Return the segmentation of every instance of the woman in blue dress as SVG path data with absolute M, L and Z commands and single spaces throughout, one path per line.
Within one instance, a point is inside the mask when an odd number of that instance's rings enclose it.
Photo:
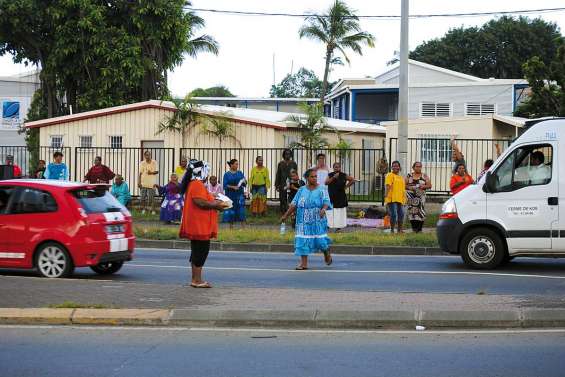
M 287 212 L 282 216 L 281 221 L 285 221 L 290 215 L 296 212 L 295 249 L 295 254 L 301 258 L 300 264 L 295 268 L 298 270 L 308 270 L 308 255 L 319 251 L 323 252 L 326 265 L 332 265 L 332 257 L 329 250 L 331 242 L 327 234 L 328 223 L 327 225 L 326 211 L 331 208 L 331 204 L 327 189 L 317 184 L 317 173 L 315 169 L 309 169 L 304 176 L 307 181 L 307 185 L 300 188 L 296 194 Z
M 232 228 L 234 222 L 245 222 L 246 218 L 245 207 L 245 189 L 247 183 L 243 173 L 239 169 L 239 162 L 235 158 L 227 162 L 230 168 L 230 170 L 225 173 L 223 177 L 223 186 L 226 197 L 227 196 L 233 201 L 233 207 L 228 209 L 223 212 L 223 222 L 228 222 Z

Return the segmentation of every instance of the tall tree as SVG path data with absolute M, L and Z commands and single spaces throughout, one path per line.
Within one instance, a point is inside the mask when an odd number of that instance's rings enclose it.
M 359 22 L 359 18 L 355 15 L 353 10 L 342 0 L 335 0 L 332 5 L 325 14 L 306 17 L 305 23 L 299 30 L 299 34 L 300 38 L 308 38 L 322 43 L 326 46 L 324 75 L 322 83 L 322 90 L 320 96 L 320 102 L 323 103 L 328 87 L 328 77 L 332 63 L 336 63 L 336 50 L 349 64 L 350 60 L 346 53 L 346 50 L 351 50 L 362 56 L 362 46 L 374 47 L 374 36 L 368 32 L 362 31 Z
M 519 79 L 524 77 L 523 63 L 534 56 L 538 56 L 541 61 L 548 64 L 555 56 L 561 35 L 558 27 L 555 23 L 547 22 L 540 18 L 532 19 L 525 17 L 516 18 L 508 16 L 504 16 L 486 23 L 481 27 L 461 27 L 452 29 L 443 37 L 425 42 L 410 53 L 410 58 L 416 60 L 483 78 Z
M 102 1 L 86 0 L 0 0 L 0 56 L 10 52 L 16 62 L 25 62 L 41 68 L 41 83 L 48 117 L 66 114 L 70 105 L 77 112 L 151 99 L 166 98 L 169 93 L 167 87 L 167 72 L 180 64 L 184 55 L 194 56 L 203 51 L 217 53 L 218 45 L 209 35 L 196 35 L 204 25 L 204 20 L 186 9 L 187 2 L 183 0 L 128 1 L 114 0 Z
M 311 71 L 303 67 L 293 74 L 287 74 L 280 83 L 272 86 L 270 92 L 270 97 L 287 98 L 320 98 L 322 93 L 323 83 L 312 70 Z M 328 84 L 328 91 L 331 90 L 332 84 Z
M 514 115 L 531 118 L 549 116 L 565 116 L 565 41 L 558 49 L 556 56 L 550 64 L 546 64 L 538 57 L 534 57 L 526 62 L 523 68 L 531 89 L 531 93 L 524 103 L 519 106 Z
M 197 88 L 190 92 L 189 96 L 194 97 L 236 97 L 226 86 L 220 85 L 218 86 L 210 87 L 205 89 L 201 88 Z

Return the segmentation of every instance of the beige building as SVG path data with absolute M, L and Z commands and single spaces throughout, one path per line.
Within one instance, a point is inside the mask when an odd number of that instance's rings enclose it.
M 300 134 L 294 124 L 286 120 L 290 113 L 240 108 L 227 109 L 222 106 L 203 105 L 194 109 L 196 113 L 214 118 L 220 117 L 231 121 L 234 126 L 234 138 L 222 141 L 202 131 L 209 118 L 199 116 L 197 123 L 184 135 L 169 132 L 159 133 L 159 125 L 167 120 L 176 110 L 172 103 L 157 101 L 149 101 L 140 103 L 104 109 L 26 123 L 26 127 L 39 129 L 41 146 L 49 146 L 50 150 L 45 148 L 41 157 L 49 161 L 49 155 L 53 149 L 64 148 L 67 152 L 66 160 L 71 168 L 71 177 L 81 181 L 95 156 L 101 156 L 104 163 L 116 172 L 124 175 L 132 190 L 136 194 L 138 164 L 141 160 L 143 150 L 150 150 L 159 164 L 159 183 L 164 184 L 179 161 L 181 154 L 190 158 L 203 159 L 211 163 L 214 173 L 221 176 L 227 168 L 226 161 L 232 158 L 237 158 L 244 173 L 249 174 L 257 155 L 262 155 L 274 181 L 276 166 L 281 157 L 282 149 L 299 140 Z M 377 183 L 374 167 L 381 155 L 372 149 L 383 148 L 385 137 L 385 127 L 328 118 L 329 125 L 333 130 L 324 135 L 333 146 L 338 140 L 336 129 L 351 145 L 352 151 L 342 152 L 338 151 L 330 152 L 329 163 L 339 159 L 365 183 L 359 185 L 361 192 L 371 192 Z M 297 150 L 295 158 L 303 172 L 312 162 L 314 153 Z
M 417 161 L 422 162 L 424 172 L 432 179 L 433 191 L 442 192 L 449 192 L 449 181 L 451 177 L 453 165 L 452 158 L 453 148 L 451 139 L 455 139 L 454 143 L 462 152 L 466 161 L 468 172 L 475 178 L 481 173 L 485 159 L 497 159 L 497 144 L 500 151 L 508 147 L 512 140 L 519 136 L 524 126 L 525 119 L 521 118 L 493 114 L 483 116 L 446 118 L 415 119 L 409 120 L 408 131 L 408 161 L 410 165 Z M 386 127 L 388 154 L 395 159 L 398 130 L 398 121 L 381 123 Z

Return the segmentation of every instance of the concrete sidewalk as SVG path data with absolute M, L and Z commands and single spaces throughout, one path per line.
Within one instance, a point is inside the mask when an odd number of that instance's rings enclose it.
M 0 324 L 48 324 L 69 325 L 74 324 L 107 325 L 225 327 L 333 328 L 352 329 L 414 329 L 417 324 L 430 328 L 509 328 L 565 327 L 565 299 L 561 296 L 529 296 L 476 294 L 420 293 L 395 293 L 391 292 L 274 288 L 230 288 L 195 289 L 187 286 L 121 282 L 89 279 L 55 279 L 2 277 L 0 287 Z M 59 305 L 68 300 L 77 305 L 100 305 L 108 309 L 46 309 L 50 306 Z
M 565 327 L 565 309 L 533 309 L 490 311 L 461 311 L 457 310 L 445 311 L 397 310 L 349 311 L 311 310 L 238 310 L 164 309 L 94 309 L 0 308 L 0 325 L 83 325 L 142 326 L 234 327 L 253 328 L 361 329 L 365 330 L 388 329 L 413 329 L 417 326 L 423 326 L 427 329 L 514 328 L 546 328 Z

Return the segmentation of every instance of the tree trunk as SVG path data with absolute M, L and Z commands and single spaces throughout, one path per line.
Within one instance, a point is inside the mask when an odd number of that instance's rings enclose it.
M 328 84 L 328 80 L 330 64 L 332 53 L 332 49 L 328 46 L 326 54 L 325 70 L 324 73 L 322 91 L 320 98 L 320 102 L 323 107 L 324 104 L 324 100 L 327 90 Z

